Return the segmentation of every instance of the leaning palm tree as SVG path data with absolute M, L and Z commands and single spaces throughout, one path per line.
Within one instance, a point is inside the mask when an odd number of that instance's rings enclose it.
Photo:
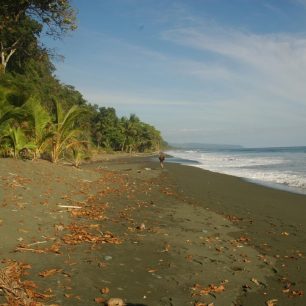
M 55 119 L 52 125 L 51 150 L 51 158 L 52 162 L 57 163 L 60 157 L 63 153 L 66 150 L 77 145 L 77 144 L 87 142 L 80 139 L 82 132 L 80 128 L 76 127 L 76 123 L 79 118 L 88 111 L 83 108 L 76 105 L 72 106 L 67 112 L 64 111 L 60 103 L 57 100 L 55 103 Z
M 46 149 L 48 145 L 48 141 L 52 134 L 48 128 L 51 124 L 51 118 L 47 111 L 43 108 L 38 99 L 34 97 L 30 97 L 27 101 L 23 106 L 27 113 L 29 117 L 29 121 L 30 123 L 33 140 L 36 146 L 35 153 L 35 158 L 39 158 Z

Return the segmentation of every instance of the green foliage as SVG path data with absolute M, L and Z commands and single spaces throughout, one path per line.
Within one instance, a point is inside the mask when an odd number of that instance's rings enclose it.
M 83 97 L 73 86 L 62 84 L 54 75 L 55 70 L 51 60 L 50 52 L 40 45 L 39 40 L 43 33 L 57 38 L 69 31 L 74 30 L 76 26 L 74 9 L 70 6 L 70 0 L 1 0 L 0 11 L 0 155 L 20 157 L 20 153 L 26 152 L 35 158 L 48 156 L 53 163 L 62 158 L 73 160 L 74 165 L 78 166 L 83 158 L 89 155 L 92 146 L 108 151 L 142 152 L 158 150 L 163 142 L 160 132 L 150 125 L 143 122 L 134 114 L 129 117 L 118 117 L 114 108 L 99 107 L 88 103 Z
M 52 137 L 51 128 L 51 118 L 47 111 L 43 108 L 40 102 L 37 98 L 31 97 L 23 106 L 28 118 L 29 127 L 30 133 L 29 133 L 32 140 L 35 145 L 35 156 L 36 158 L 40 157 L 43 152 L 46 151 L 48 144 L 49 139 Z
M 105 148 L 107 150 L 121 150 L 121 144 L 123 140 L 123 136 L 120 129 L 120 123 L 114 108 L 110 108 L 100 107 L 93 118 L 93 122 L 92 127 L 94 143 L 99 147 Z
M 17 158 L 22 150 L 29 149 L 34 149 L 36 145 L 29 141 L 28 140 L 26 136 L 24 131 L 19 127 L 9 127 L 4 133 L 4 140 L 11 144 L 13 156 L 15 158 Z
M 46 34 L 59 39 L 63 34 L 76 28 L 75 10 L 71 6 L 69 0 L 1 0 L 0 11 L 0 69 L 4 74 L 9 63 L 13 57 L 15 61 L 23 62 L 27 59 L 37 55 L 40 48 L 38 40 L 43 32 Z
M 86 140 L 81 139 L 82 135 L 82 131 L 76 125 L 77 119 L 87 111 L 85 109 L 76 105 L 72 106 L 69 110 L 65 111 L 59 102 L 55 102 L 56 107 L 55 116 L 52 125 L 51 150 L 51 154 L 52 162 L 58 162 L 59 159 L 64 151 L 70 148 L 74 148 L 82 143 L 86 143 Z

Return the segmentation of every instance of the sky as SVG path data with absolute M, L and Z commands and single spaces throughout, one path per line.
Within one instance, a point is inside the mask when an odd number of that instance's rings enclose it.
M 115 108 L 119 116 L 128 116 L 133 112 L 142 120 L 153 125 L 162 132 L 164 139 L 171 143 L 196 142 L 222 144 L 236 144 L 248 147 L 261 147 L 306 145 L 306 0 L 108 0 L 73 0 L 73 5 L 78 11 L 78 29 L 60 41 L 48 41 L 47 44 L 65 57 L 64 62 L 56 62 L 56 75 L 64 83 L 72 85 L 81 92 L 86 100 L 93 104 Z

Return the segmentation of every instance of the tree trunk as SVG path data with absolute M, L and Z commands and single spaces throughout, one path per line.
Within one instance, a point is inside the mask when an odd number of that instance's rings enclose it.
M 5 74 L 6 68 L 9 61 L 11 57 L 16 51 L 17 50 L 16 46 L 18 43 L 18 41 L 16 41 L 12 46 L 8 48 L 4 48 L 3 44 L 4 43 L 0 42 L 0 74 Z

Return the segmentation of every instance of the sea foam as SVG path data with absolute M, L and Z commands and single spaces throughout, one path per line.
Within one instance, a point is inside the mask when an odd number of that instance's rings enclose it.
M 172 161 L 179 162 L 179 163 L 193 166 L 215 172 L 236 176 L 274 187 L 290 190 L 296 192 L 306 193 L 306 160 L 305 147 L 299 148 L 288 148 L 286 151 L 283 147 L 279 150 L 273 147 L 270 151 L 268 148 L 260 149 L 246 149 L 206 151 L 204 150 L 171 150 L 166 153 L 176 158 Z

